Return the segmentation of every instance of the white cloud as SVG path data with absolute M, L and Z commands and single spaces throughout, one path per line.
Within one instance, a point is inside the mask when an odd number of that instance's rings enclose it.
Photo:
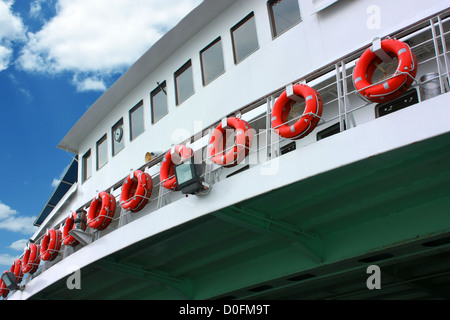
M 24 251 L 24 250 L 29 239 L 22 239 L 14 242 L 8 247 L 16 251 Z
M 12 49 L 0 45 L 0 71 L 7 69 L 9 65 L 12 55 Z
M 24 39 L 25 33 L 25 28 L 20 17 L 12 13 L 11 8 L 13 1 L 0 0 L 0 40 L 9 40 Z
M 43 5 L 44 0 L 36 0 L 30 3 L 30 16 L 34 18 L 36 18 L 40 17 L 42 8 L 42 3 Z
M 58 179 L 54 178 L 51 185 L 53 188 L 56 188 L 59 184 L 61 180 L 62 179 Z
M 8 266 L 10 268 L 14 262 L 18 257 L 17 256 L 13 256 L 6 254 L 0 254 L 0 265 Z
M 13 55 L 13 51 L 12 47 L 14 42 L 21 41 L 25 41 L 25 28 L 20 17 L 17 16 L 12 13 L 11 8 L 13 1 L 0 0 L 0 72 L 8 68 Z
M 18 212 L 7 205 L 0 202 L 0 229 L 3 229 L 14 232 L 18 232 L 23 234 L 27 234 L 31 235 L 36 231 L 37 227 L 33 226 L 34 220 L 35 222 L 36 217 L 32 217 L 22 216 L 18 215 Z
M 28 33 L 28 42 L 22 51 L 18 61 L 22 68 L 29 71 L 36 71 L 54 74 L 68 71 L 74 73 L 76 77 L 83 75 L 85 79 L 81 82 L 75 84 L 79 90 L 98 90 L 103 89 L 104 83 L 99 75 L 106 76 L 113 73 L 122 72 L 136 60 L 169 29 L 173 26 L 191 10 L 202 1 L 200 0 L 89 0 L 58 0 L 56 7 L 57 11 L 56 16 L 46 23 L 41 30 L 35 33 Z M 40 1 L 35 1 L 35 12 L 39 10 Z
M 17 211 L 4 204 L 1 201 L 0 203 L 0 220 L 2 220 L 8 218 L 17 214 Z
M 92 77 L 84 78 L 84 80 L 82 76 L 80 80 L 80 74 L 75 74 L 73 78 L 73 82 L 76 86 L 78 92 L 91 91 L 104 91 L 106 90 L 106 86 L 105 81 L 100 78 Z

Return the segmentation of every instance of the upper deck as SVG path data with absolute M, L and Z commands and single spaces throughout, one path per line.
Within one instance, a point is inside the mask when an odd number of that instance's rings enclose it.
M 432 1 L 425 6 L 420 0 L 402 7 L 402 17 L 398 18 L 389 1 L 379 3 L 370 11 L 371 6 L 363 1 L 355 3 L 338 2 L 315 13 L 314 1 L 301 1 L 298 14 L 286 30 L 275 36 L 267 1 L 205 1 L 156 44 L 123 75 L 86 113 L 60 143 L 59 147 L 79 155 L 80 162 L 90 154 L 90 164 L 88 170 L 92 176 L 84 182 L 83 166 L 79 166 L 78 180 L 83 191 L 83 203 L 90 200 L 95 191 L 107 188 L 123 178 L 130 170 L 143 166 L 146 152 L 163 152 L 195 135 L 212 127 L 221 119 L 268 95 L 293 82 L 304 79 L 311 73 L 344 56 L 366 46 L 376 37 L 385 37 L 414 21 L 426 17 L 446 6 L 440 1 Z M 255 38 L 255 49 L 241 61 L 235 62 L 232 29 L 244 21 L 249 14 L 254 16 L 248 24 L 255 23 L 255 33 L 247 36 Z M 192 94 L 178 103 L 175 83 L 176 73 L 190 63 L 191 67 L 186 72 L 192 73 L 191 90 Z M 212 58 L 220 70 L 206 84 L 203 80 L 206 70 L 202 69 L 201 52 L 213 43 L 217 51 Z M 123 122 L 123 150 L 116 153 L 113 149 L 113 126 Z M 131 131 L 131 115 L 134 107 L 141 105 L 143 109 L 137 111 L 143 122 L 135 125 L 140 133 L 133 137 Z M 161 103 L 161 97 L 156 96 L 158 106 L 153 106 L 152 96 L 157 94 L 160 88 L 159 84 L 164 85 L 165 101 Z M 97 144 L 104 142 L 98 151 L 106 153 L 103 159 L 99 159 Z
M 386 167 L 385 161 L 403 162 L 413 157 L 414 152 L 434 154 L 436 162 L 449 159 L 435 150 L 442 150 L 442 136 L 450 131 L 448 100 L 449 59 L 447 55 L 450 29 L 448 8 L 443 1 L 406 3 L 400 20 L 390 1 L 382 1 L 374 7 L 367 1 L 350 2 L 330 1 L 330 6 L 321 7 L 314 1 L 300 1 L 299 14 L 283 32 L 275 35 L 270 5 L 265 1 L 205 1 L 150 50 L 110 89 L 91 108 L 61 142 L 59 147 L 77 154 L 79 161 L 78 183 L 73 186 L 44 221 L 33 238 L 37 243 L 48 228 L 59 228 L 70 212 L 88 207 L 99 190 L 108 190 L 119 200 L 124 178 L 134 169 L 143 169 L 152 176 L 154 185 L 149 204 L 139 213 L 131 213 L 118 207 L 113 223 L 104 231 L 86 230 L 93 238 L 88 246 L 64 247 L 56 262 L 43 263 L 37 273 L 25 280 L 29 289 L 13 297 L 29 297 L 43 289 L 34 279 L 44 277 L 52 283 L 69 274 L 66 267 L 75 263 L 81 268 L 139 242 L 189 224 L 212 213 L 216 216 L 260 229 L 258 220 L 281 226 L 283 234 L 291 240 L 295 237 L 288 230 L 327 242 L 351 226 L 351 219 L 333 212 L 333 219 L 339 220 L 341 229 L 331 230 L 327 210 L 317 210 L 323 221 L 315 223 L 296 220 L 298 209 L 278 192 L 269 192 L 292 186 L 294 193 L 318 179 L 334 185 L 333 170 L 340 177 L 348 175 L 348 181 L 364 179 L 383 197 L 388 196 L 377 187 L 374 172 L 382 172 L 402 169 Z M 399 104 L 376 104 L 362 100 L 352 85 L 352 72 L 356 61 L 376 36 L 385 39 L 387 35 L 408 42 L 419 61 L 417 77 L 400 111 L 392 113 L 391 107 L 399 108 Z M 290 83 L 305 83 L 319 91 L 324 101 L 324 112 L 316 129 L 303 139 L 295 141 L 279 137 L 270 126 L 271 110 L 276 99 Z M 145 156 L 147 152 L 163 154 L 175 144 L 189 144 L 203 160 L 204 179 L 212 185 L 212 192 L 203 198 L 189 197 L 164 189 L 159 180 L 161 156 L 146 163 Z M 246 120 L 256 132 L 254 143 L 245 162 L 233 168 L 224 168 L 211 163 L 206 154 L 210 133 L 224 117 L 236 115 Z M 236 62 L 236 43 L 233 36 L 235 30 L 253 23 L 256 31 L 256 43 L 243 58 Z M 239 202 L 251 207 L 252 200 L 263 196 L 284 198 L 283 210 L 274 208 L 265 215 L 263 208 L 242 210 Z M 206 75 L 203 54 L 215 46 L 223 62 L 222 67 L 211 79 Z M 338 261 L 349 253 L 327 260 L 320 252 L 315 241 L 307 240 L 305 254 L 320 265 Z M 192 88 L 183 98 L 175 83 L 190 70 Z M 354 249 L 353 255 L 366 254 L 381 243 L 372 243 L 367 247 Z M 392 190 L 402 189 L 402 183 L 414 183 L 403 174 Z M 354 223 L 362 224 L 377 216 L 372 212 Z M 122 127 L 121 145 L 113 138 L 118 127 Z M 434 86 L 433 97 L 425 95 L 426 84 Z M 420 121 L 430 108 L 432 122 Z M 103 268 L 113 267 L 110 260 L 103 260 Z M 226 292 L 213 292 L 200 297 L 218 296 Z M 423 166 L 420 159 L 408 172 Z M 401 241 L 411 236 L 403 234 L 394 240 Z M 349 190 L 336 185 L 327 190 Z M 244 211 L 246 218 L 237 217 L 235 213 Z M 166 98 L 161 110 L 160 97 Z M 261 246 L 268 239 L 257 239 Z M 436 232 L 435 224 L 427 231 Z M 422 177 L 424 185 L 431 182 Z M 312 188 L 317 195 L 324 193 Z M 375 166 L 370 171 L 364 166 Z M 369 195 L 358 195 L 369 200 Z M 267 207 L 270 200 L 263 198 Z M 416 123 L 422 123 L 419 131 Z

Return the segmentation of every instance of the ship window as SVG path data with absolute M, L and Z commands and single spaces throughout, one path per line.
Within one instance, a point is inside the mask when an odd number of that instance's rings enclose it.
M 151 100 L 152 118 L 152 122 L 153 124 L 157 122 L 162 118 L 168 113 L 166 88 L 166 84 L 165 80 L 162 84 L 158 84 L 157 88 L 151 92 Z
M 129 113 L 130 115 L 130 138 L 131 142 L 133 140 L 141 134 L 144 130 L 143 108 L 143 101 L 141 100 L 136 106 L 131 109 Z
M 83 155 L 82 160 L 82 182 L 84 182 L 90 178 L 92 174 L 92 165 L 91 150 L 89 150 Z
M 123 123 L 123 119 L 120 119 L 112 128 L 112 148 L 113 156 L 117 155 L 124 147 L 124 139 L 123 134 L 124 136 Z
M 234 59 L 236 64 L 240 62 L 257 50 L 259 47 L 257 36 L 255 20 L 253 11 L 252 12 L 235 26 L 231 30 L 232 39 L 233 43 Z
M 191 60 L 190 59 L 188 62 L 183 65 L 180 69 L 176 71 L 174 75 L 175 81 L 176 101 L 176 105 L 180 104 L 189 98 L 194 92 L 192 65 Z
M 298 0 L 268 0 L 269 13 L 270 21 L 271 21 L 272 33 L 273 38 L 275 38 L 301 21 L 299 5 Z
M 324 139 L 338 133 L 340 133 L 340 123 L 338 122 L 321 131 L 317 133 L 317 141 Z M 344 126 L 345 128 L 345 123 Z
M 107 144 L 106 139 L 107 141 L 107 136 L 106 134 L 97 142 L 96 147 L 97 145 L 97 170 L 98 170 L 104 166 L 108 161 L 107 148 Z
M 220 75 L 225 72 L 223 56 L 222 45 L 221 38 L 219 37 L 201 51 L 200 54 L 202 70 L 203 81 L 203 85 L 207 85 Z

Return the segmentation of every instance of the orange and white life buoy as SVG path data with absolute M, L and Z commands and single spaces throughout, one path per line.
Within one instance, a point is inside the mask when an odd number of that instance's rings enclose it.
M 226 118 L 226 124 L 225 129 L 222 123 L 217 126 L 213 132 L 209 144 L 209 155 L 212 162 L 225 167 L 233 167 L 242 161 L 248 155 L 253 139 L 253 133 L 249 124 L 244 120 L 234 117 Z M 227 147 L 227 142 L 230 138 L 232 134 L 226 128 L 226 126 L 230 127 L 234 130 L 233 133 L 235 133 L 234 142 L 233 146 Z
M 273 108 L 271 118 L 272 127 L 277 134 L 283 137 L 295 140 L 300 139 L 304 137 L 314 130 L 320 120 L 321 114 L 322 116 L 323 104 L 322 99 L 318 91 L 304 84 L 298 84 L 293 86 L 293 93 L 296 95 L 305 99 L 305 108 L 302 115 L 293 125 L 288 124 L 291 108 L 294 106 L 295 102 L 288 97 L 286 91 L 283 92 L 276 101 Z
M 23 275 L 22 270 L 22 262 L 20 259 L 16 259 L 10 269 L 9 272 L 14 273 L 16 280 L 17 283 L 21 283 Z M 6 298 L 10 291 L 7 287 L 5 283 L 0 278 L 0 297 L 2 297 Z M 4 271 L 4 273 L 8 272 L 9 271 Z
M 378 68 L 382 61 L 370 48 L 365 51 L 357 62 L 353 72 L 353 80 L 355 88 L 359 93 L 370 101 L 379 103 L 392 100 L 398 97 L 406 91 L 413 82 L 417 72 L 417 58 L 407 44 L 398 40 L 392 39 L 381 40 L 381 48 L 392 58 L 398 57 L 398 64 L 394 73 L 387 80 L 379 81 L 379 83 L 372 83 L 374 71 Z
M 17 283 L 19 283 L 21 282 L 23 277 L 22 266 L 22 260 L 18 259 L 16 259 L 13 264 L 10 271 L 13 272 L 16 278 Z
M 173 190 L 179 190 L 177 184 L 175 173 L 175 165 L 180 163 L 183 161 L 188 159 L 192 157 L 194 153 L 192 149 L 183 145 L 178 145 L 174 147 L 174 148 L 167 152 L 162 162 L 160 172 L 160 180 L 163 185 L 166 189 Z
M 23 257 L 22 264 L 22 270 L 23 274 L 29 273 L 32 274 L 36 272 L 40 263 L 39 250 L 39 246 L 35 244 L 31 243 L 26 250 Z
M 62 232 L 59 230 L 50 229 L 43 237 L 40 244 L 40 259 L 44 261 L 53 261 L 57 256 L 61 247 L 62 239 Z
M 64 224 L 62 238 L 63 236 L 63 244 L 67 246 L 71 246 L 74 247 L 78 245 L 79 241 L 75 239 L 72 235 L 69 234 L 69 230 L 70 231 L 75 228 L 85 231 L 86 227 L 86 215 L 85 211 L 80 211 L 82 212 L 72 212 L 66 219 Z M 80 217 L 77 216 L 79 215 Z
M 113 218 L 115 213 L 116 207 L 116 200 L 114 196 L 104 191 L 102 191 L 93 199 L 89 208 L 88 215 L 88 222 L 89 227 L 98 230 L 103 230 L 109 225 Z
M 151 195 L 153 186 L 153 182 L 151 176 L 147 173 L 143 172 L 139 170 L 136 170 L 127 177 L 123 183 L 120 201 L 122 208 L 129 211 L 136 212 L 141 210 L 147 203 Z

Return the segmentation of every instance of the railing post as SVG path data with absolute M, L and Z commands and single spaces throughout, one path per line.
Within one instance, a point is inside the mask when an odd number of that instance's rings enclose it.
M 271 116 L 273 100 L 273 96 L 271 96 L 266 99 L 266 153 L 265 157 L 264 162 L 269 159 L 271 159 L 271 139 L 272 133 L 271 120 Z
M 447 79 L 447 83 L 446 84 L 450 86 L 450 73 L 449 64 L 447 56 L 447 47 L 445 38 L 443 25 L 440 16 L 437 17 L 439 26 L 440 33 L 444 59 L 446 70 Z M 450 90 L 450 87 L 446 89 Z
M 335 64 L 336 74 L 336 80 L 338 99 L 339 118 L 340 128 L 340 132 L 344 131 L 345 129 L 345 121 L 344 117 L 345 115 L 343 111 L 344 106 L 342 101 L 343 97 L 342 88 L 341 78 L 340 67 L 338 63 Z
M 435 50 L 435 52 L 437 67 L 439 78 L 440 87 L 441 91 L 441 94 L 445 93 L 443 80 L 442 78 L 440 61 L 439 59 L 440 53 L 438 45 L 436 32 L 434 23 L 433 19 L 434 18 L 430 19 L 430 23 L 432 34 L 433 42 Z

